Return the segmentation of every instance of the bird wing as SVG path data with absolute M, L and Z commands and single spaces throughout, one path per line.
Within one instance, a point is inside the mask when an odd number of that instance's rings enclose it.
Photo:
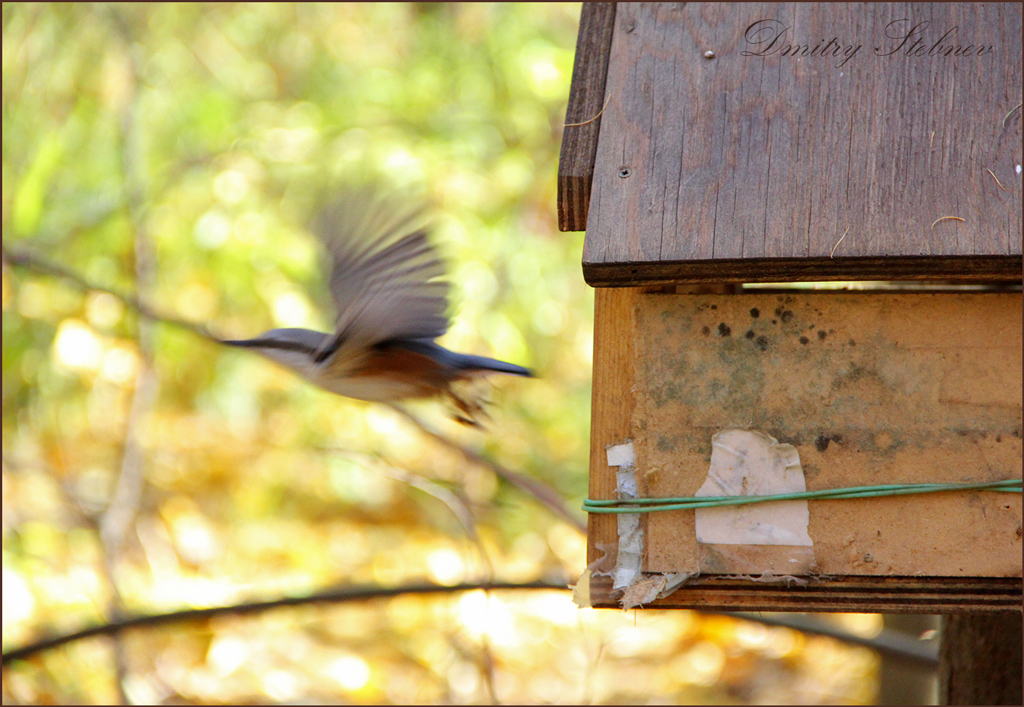
M 428 238 L 429 232 L 423 221 L 422 210 L 405 199 L 383 197 L 374 188 L 350 191 L 325 208 L 313 227 L 325 244 L 331 257 L 329 288 L 337 308 L 335 334 L 327 339 L 314 356 L 317 363 L 345 360 L 381 342 L 398 339 L 432 339 L 442 335 L 450 327 L 447 313 L 449 284 L 443 280 L 444 265 Z

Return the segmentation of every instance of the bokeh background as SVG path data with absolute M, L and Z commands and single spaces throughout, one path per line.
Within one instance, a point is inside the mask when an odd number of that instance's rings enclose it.
M 5 3 L 3 7 L 3 235 L 5 249 L 24 249 L 115 292 L 136 293 L 163 318 L 193 321 L 224 337 L 247 337 L 276 326 L 330 327 L 317 243 L 306 228 L 321 194 L 333 184 L 378 177 L 421 191 L 438 209 L 436 237 L 452 271 L 454 324 L 442 344 L 533 367 L 538 379 L 493 379 L 491 419 L 483 432 L 456 425 L 439 402 L 416 403 L 410 410 L 439 434 L 552 490 L 579 521 L 587 484 L 593 294 L 580 275 L 581 234 L 557 232 L 555 180 L 580 4 L 136 5 Z M 3 650 L 115 618 L 302 595 L 335 587 L 575 580 L 585 567 L 586 541 L 575 524 L 389 409 L 325 394 L 249 352 L 228 349 L 169 322 L 142 318 L 119 297 L 10 262 L 3 269 Z M 728 617 L 691 612 L 579 610 L 567 591 L 524 590 L 418 595 L 296 607 L 146 628 L 83 640 L 3 666 L 4 703 L 169 703 L 324 702 L 335 703 L 868 703 L 875 697 L 878 657 L 866 648 Z M 847 630 L 871 636 L 881 628 L 879 616 L 834 616 Z

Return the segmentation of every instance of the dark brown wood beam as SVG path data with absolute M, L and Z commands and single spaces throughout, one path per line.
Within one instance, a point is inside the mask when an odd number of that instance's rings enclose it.
M 570 94 L 567 109 L 558 172 L 558 218 L 560 231 L 585 231 L 600 125 L 600 116 L 605 102 L 605 84 L 617 3 L 609 2 L 583 3 Z

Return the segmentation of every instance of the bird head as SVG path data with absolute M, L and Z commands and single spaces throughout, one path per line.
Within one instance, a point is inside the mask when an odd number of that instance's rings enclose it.
M 296 371 L 308 379 L 313 378 L 316 365 L 312 356 L 324 343 L 328 336 L 323 333 L 301 328 L 280 328 L 270 330 L 253 339 L 233 340 L 224 340 L 225 344 L 237 347 L 247 348 Z

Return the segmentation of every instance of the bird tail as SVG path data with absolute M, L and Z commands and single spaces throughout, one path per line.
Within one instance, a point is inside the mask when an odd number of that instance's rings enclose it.
M 393 346 L 398 346 L 430 357 L 442 364 L 458 371 L 472 372 L 477 371 L 490 371 L 527 377 L 534 377 L 533 372 L 527 368 L 495 359 L 471 354 L 464 354 L 451 351 L 430 340 L 407 339 L 390 342 Z
M 521 366 L 482 356 L 467 354 L 457 354 L 457 358 L 451 362 L 458 368 L 463 370 L 472 371 L 478 370 L 483 371 L 491 371 L 527 377 L 535 377 L 531 370 Z

